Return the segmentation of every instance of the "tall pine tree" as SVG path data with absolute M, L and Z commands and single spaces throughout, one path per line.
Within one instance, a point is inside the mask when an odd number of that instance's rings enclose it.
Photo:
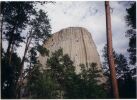
M 126 18 L 127 25 L 130 27 L 129 31 L 128 29 L 126 34 L 129 38 L 129 47 L 127 51 L 129 52 L 129 54 L 130 64 L 135 65 L 136 61 L 136 30 L 135 32 L 136 26 L 136 2 L 132 3 L 130 8 L 126 9 L 127 13 Z

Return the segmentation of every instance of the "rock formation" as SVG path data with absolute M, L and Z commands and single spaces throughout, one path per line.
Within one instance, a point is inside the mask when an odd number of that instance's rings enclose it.
M 80 68 L 79 65 L 82 64 L 91 63 L 93 62 L 97 63 L 97 68 L 100 69 L 101 69 L 101 65 L 100 58 L 98 53 L 94 42 L 92 38 L 91 33 L 86 30 L 85 28 L 79 27 L 71 27 L 63 29 L 62 30 L 53 34 L 51 38 L 50 38 L 45 42 L 44 47 L 48 49 L 51 52 L 55 52 L 53 51 L 60 49 L 58 48 L 62 48 L 64 54 L 68 54 L 71 59 L 76 67 L 76 73 L 78 73 L 80 72 Z M 40 63 L 44 66 L 46 65 L 46 61 L 47 57 L 44 57 L 40 56 L 39 59 Z

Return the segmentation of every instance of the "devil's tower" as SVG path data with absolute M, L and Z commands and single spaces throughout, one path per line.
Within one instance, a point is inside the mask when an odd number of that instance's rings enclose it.
M 48 49 L 51 52 L 55 52 L 53 51 L 60 49 L 58 48 L 62 48 L 64 54 L 68 54 L 71 59 L 74 63 L 74 64 L 76 67 L 76 72 L 78 73 L 80 72 L 80 68 L 79 65 L 82 64 L 90 63 L 94 62 L 97 63 L 97 68 L 100 69 L 101 69 L 101 64 L 98 52 L 97 51 L 96 47 L 92 38 L 91 33 L 88 32 L 85 28 L 79 27 L 71 27 L 63 29 L 58 32 L 54 33 L 51 38 L 50 38 L 45 42 L 44 47 Z M 44 66 L 46 65 L 46 61 L 47 57 L 42 57 L 42 55 L 39 59 L 42 65 Z

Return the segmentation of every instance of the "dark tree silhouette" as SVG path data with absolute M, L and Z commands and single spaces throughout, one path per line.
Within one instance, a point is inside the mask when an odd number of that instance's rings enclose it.
M 22 30 L 26 27 L 26 23 L 28 22 L 30 15 L 31 12 L 32 14 L 35 10 L 33 8 L 33 3 L 31 2 L 1 2 L 1 14 L 2 18 L 1 31 L 2 36 L 4 36 L 3 39 L 7 40 L 8 44 L 7 53 L 10 57 L 8 57 L 9 59 L 9 64 L 10 62 L 12 53 L 14 50 L 14 48 L 20 46 L 19 44 L 21 41 L 22 43 L 25 38 L 26 37 L 22 37 L 21 34 Z
M 133 74 L 132 76 L 132 70 L 130 68 L 126 58 L 124 55 L 116 53 L 113 49 L 113 54 L 115 61 L 116 70 L 117 74 L 116 72 L 118 82 L 120 99 L 121 98 L 136 98 L 136 80 L 132 78 Z M 112 94 L 109 93 L 111 93 L 110 90 L 111 92 L 110 81 L 110 76 L 109 78 L 110 74 L 109 76 L 110 73 L 108 67 L 108 62 L 106 56 L 107 58 L 106 54 L 107 56 L 107 49 L 106 51 L 107 46 L 105 44 L 103 51 L 104 62 L 103 63 L 104 75 L 108 77 L 107 83 L 108 87 L 108 96 L 109 94 L 111 99 Z
M 129 54 L 130 64 L 135 65 L 136 61 L 136 30 L 135 32 L 136 26 L 136 2 L 135 2 L 130 5 L 132 6 L 125 11 L 127 11 L 126 20 L 128 26 L 130 26 L 130 28 L 131 29 L 127 30 L 126 34 L 129 38 L 129 47 L 127 51 L 129 52 Z

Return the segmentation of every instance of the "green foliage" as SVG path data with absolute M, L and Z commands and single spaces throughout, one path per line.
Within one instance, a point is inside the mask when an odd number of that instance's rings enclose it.
M 135 65 L 136 61 L 136 34 L 135 34 L 130 38 L 129 43 L 129 49 L 127 51 L 129 52 L 130 56 L 129 55 L 130 63 L 130 64 Z
M 110 74 L 108 62 L 108 57 L 107 48 L 107 44 L 106 44 L 103 49 L 102 51 L 103 53 L 103 55 L 102 55 L 104 59 L 103 64 L 104 75 L 108 77 L 110 76 Z M 116 55 L 117 55 L 115 51 L 113 49 L 113 56 L 115 64 L 116 64 Z
M 116 53 L 113 49 L 113 55 L 116 69 L 117 75 L 116 73 L 117 77 L 120 77 L 124 75 L 122 74 L 126 72 L 129 71 L 128 63 L 126 57 L 122 54 L 120 54 Z M 105 45 L 103 51 L 104 62 L 103 63 L 104 74 L 109 77 L 110 75 L 109 67 L 108 63 L 107 54 L 107 45 Z
M 129 39 L 129 48 L 127 50 L 129 53 L 129 58 L 130 62 L 129 63 L 134 66 L 134 69 L 130 70 L 127 74 L 126 72 L 125 79 L 126 80 L 122 83 L 120 80 L 119 84 L 121 93 L 121 97 L 126 98 L 136 98 L 136 80 L 131 77 L 135 75 L 136 75 L 136 29 L 135 31 L 136 27 L 136 3 L 135 1 L 132 5 L 131 3 L 131 7 L 127 9 L 126 21 L 128 26 L 130 26 L 130 27 L 129 31 L 128 29 L 126 35 L 128 35 Z M 127 91 L 123 93 L 122 93 L 123 91 Z
M 43 99 L 50 98 L 56 98 L 58 93 L 57 92 L 58 85 L 57 85 L 55 80 L 53 80 L 51 72 L 47 70 L 43 70 L 41 65 L 42 64 L 38 63 L 36 55 L 36 52 L 37 48 L 32 48 L 29 52 L 29 56 L 30 60 L 29 61 L 30 65 L 29 66 L 26 70 L 27 75 L 26 78 L 28 82 L 27 81 L 27 85 L 26 87 L 22 87 L 26 90 L 27 94 L 26 96 L 29 98 L 33 98 L 33 99 L 37 98 L 38 100 L 38 98 L 42 99 L 43 97 Z M 24 94 L 23 92 L 22 94 Z
M 2 22 L 1 26 L 2 30 L 1 30 L 3 42 L 5 42 L 5 39 L 8 43 L 8 46 L 6 54 L 2 53 L 2 63 L 3 69 L 2 67 L 3 76 L 2 76 L 4 81 L 3 82 L 3 87 L 5 87 L 6 88 L 2 90 L 2 97 L 5 98 L 16 98 L 18 93 L 14 93 L 18 91 L 15 90 L 21 87 L 19 85 L 18 87 L 17 81 L 20 77 L 21 79 L 21 74 L 25 75 L 24 71 L 24 62 L 26 62 L 30 64 L 30 68 L 29 70 L 33 69 L 33 67 L 37 62 L 37 51 L 38 51 L 43 54 L 49 54 L 48 53 L 48 51 L 45 53 L 46 49 L 41 47 L 40 49 L 40 42 L 42 42 L 50 36 L 49 34 L 51 30 L 48 17 L 46 13 L 45 12 L 41 10 L 37 12 L 35 8 L 35 4 L 40 3 L 42 4 L 42 2 L 1 2 L 1 16 L 2 18 L 1 22 Z M 15 52 L 15 50 L 21 45 L 19 44 L 25 41 L 23 40 L 29 40 L 26 42 L 26 46 L 23 58 L 22 57 L 22 62 Z M 23 30 L 27 30 L 25 32 L 27 31 L 27 37 L 23 37 L 22 34 Z M 8 72 L 10 75 L 11 76 L 16 76 L 16 79 L 12 78 L 8 78 L 6 73 Z M 33 47 L 31 47 L 30 48 L 30 44 L 33 45 Z M 27 54 L 31 54 L 27 56 L 29 57 L 27 58 L 26 56 Z M 5 84 L 5 79 L 6 81 L 6 86 L 4 86 Z M 28 29 L 31 28 L 31 30 Z M 27 50 L 30 49 L 31 48 L 31 50 Z M 11 62 L 10 60 L 11 58 Z M 8 87 L 7 85 L 8 83 Z
M 136 61 L 136 30 L 135 32 L 136 26 L 136 2 L 135 2 L 130 5 L 132 6 L 125 11 L 127 11 L 126 20 L 128 26 L 130 26 L 130 28 L 131 29 L 127 30 L 126 34 L 129 38 L 129 47 L 127 51 L 129 52 L 129 54 L 130 64 L 135 65 Z
M 75 69 L 75 65 L 74 67 L 73 63 L 67 54 L 64 55 L 62 49 L 58 49 L 60 50 L 55 51 L 47 61 L 47 64 L 45 70 L 42 68 L 40 64 L 36 64 L 32 67 L 34 68 L 30 70 L 31 73 L 27 75 L 28 77 L 28 82 L 27 87 L 30 94 L 29 95 L 30 98 L 52 98 L 63 98 L 76 99 L 81 98 L 85 99 L 92 98 L 103 98 L 107 97 L 106 94 L 105 90 L 101 84 L 100 85 L 97 83 L 101 82 L 97 79 L 100 78 L 100 69 L 99 71 L 96 67 L 96 63 L 88 64 L 86 66 L 83 64 L 80 65 L 82 70 L 81 73 L 77 74 L 76 75 Z
M 127 60 L 125 56 L 121 54 L 118 54 L 116 55 L 116 70 L 118 75 L 119 74 L 119 76 L 121 76 L 121 77 L 124 76 L 124 74 L 126 74 L 129 71 L 128 63 L 127 63 Z M 123 75 L 121 76 L 121 75 Z
M 36 48 L 34 47 L 32 47 L 29 52 L 30 54 L 29 59 L 30 57 L 30 62 L 28 63 L 37 64 L 37 59 L 36 54 L 37 56 Z
M 95 63 L 90 63 L 92 64 L 80 65 L 81 66 L 81 70 L 82 70 L 80 74 L 79 74 L 81 78 L 82 82 L 83 81 L 82 83 L 84 83 L 82 89 L 79 91 L 83 90 L 83 97 L 81 98 L 105 98 L 107 97 L 105 89 L 104 90 L 103 85 L 99 84 L 100 82 L 99 77 L 101 80 L 101 76 L 100 73 L 101 75 L 101 70 L 97 69 L 97 64 Z
M 114 50 L 113 52 L 114 59 L 115 61 L 116 73 L 118 82 L 119 92 L 120 98 L 134 98 L 136 97 L 135 93 L 136 95 L 136 84 L 135 86 L 136 81 L 132 78 L 132 70 L 130 70 L 129 65 L 125 56 L 121 54 L 117 54 Z M 105 70 L 104 75 L 108 77 L 107 84 L 108 91 L 108 95 L 109 95 L 111 99 L 112 97 L 111 91 L 112 91 L 111 85 L 110 72 L 108 67 L 107 54 L 107 47 L 105 44 L 103 52 L 104 61 L 103 65 L 104 69 Z
M 126 19 L 127 25 L 133 27 L 131 28 L 136 29 L 136 2 L 129 4 L 132 6 L 130 8 L 126 9 L 127 13 Z
M 21 36 L 21 31 L 25 29 L 26 25 L 27 24 L 31 14 L 35 11 L 33 8 L 33 3 L 29 2 L 1 2 L 1 12 L 0 14 L 2 19 L 1 22 L 1 30 L 2 42 L 5 42 L 5 39 L 8 43 L 8 46 L 7 51 L 3 58 L 2 63 L 2 76 L 3 80 L 2 87 L 2 98 L 15 98 L 16 96 L 16 89 L 17 81 L 19 77 L 19 73 L 21 69 L 21 67 L 19 67 L 21 62 L 21 60 L 15 52 L 14 54 L 15 48 L 16 48 L 20 46 L 20 43 L 24 41 L 25 37 Z M 13 46 L 13 50 L 12 48 Z
M 62 49 L 58 49 L 60 50 L 54 52 L 53 54 L 52 52 L 52 56 L 47 60 L 47 65 L 52 73 L 54 78 L 54 81 L 55 79 L 58 83 L 60 87 L 59 90 L 59 91 L 63 91 L 64 92 L 64 96 L 66 93 L 66 91 L 64 91 L 67 87 L 65 86 L 72 86 L 69 84 L 73 83 L 73 78 L 75 75 L 75 66 L 74 68 L 73 63 L 70 59 L 68 55 L 63 55 L 63 53 Z
M 136 97 L 136 79 L 133 79 L 130 73 L 126 73 L 125 78 L 124 80 L 120 78 L 119 80 L 118 78 L 118 82 L 119 92 L 120 98 L 129 99 L 135 99 Z
M 62 49 L 59 49 L 57 52 L 56 50 L 54 54 L 53 52 L 51 58 L 47 60 L 47 66 L 55 73 L 53 73 L 56 78 L 61 82 L 59 83 L 62 83 L 61 80 L 62 82 L 65 77 L 65 75 L 72 74 L 74 74 L 75 68 L 73 65 L 73 63 L 70 59 L 68 55 L 63 55 L 63 53 Z
M 15 89 L 19 75 L 18 73 L 19 73 L 20 68 L 18 67 L 21 61 L 21 59 L 16 55 L 18 54 L 14 53 L 11 55 L 13 56 L 12 60 L 12 64 L 9 64 L 7 59 L 8 59 L 6 54 L 4 52 L 4 54 L 1 60 L 2 63 L 1 66 L 2 64 L 1 68 L 2 72 L 1 70 L 1 86 L 2 92 L 1 94 L 2 98 L 15 98 L 16 93 Z
M 36 61 L 36 56 L 38 52 L 43 56 L 47 55 L 48 56 L 49 51 L 40 44 L 43 43 L 50 35 L 51 28 L 50 26 L 48 17 L 44 11 L 40 10 L 35 14 L 34 18 L 35 17 L 34 19 L 30 20 L 29 27 L 30 25 L 30 27 L 27 38 L 25 50 L 24 54 L 23 59 L 26 59 L 26 57 L 28 50 L 30 53 L 31 51 L 31 57 L 32 55 L 31 59 L 35 59 L 35 63 Z M 22 60 L 22 63 L 26 62 L 24 61 L 26 60 Z M 28 48 L 31 48 L 30 52 L 28 49 Z M 30 46 L 33 45 L 33 47 Z
M 49 50 L 40 45 L 37 46 L 37 51 L 39 51 L 39 53 L 43 56 L 49 56 Z
M 37 53 L 39 52 L 44 56 L 45 54 L 48 55 L 48 50 L 42 46 L 40 44 L 44 42 L 50 35 L 49 32 L 50 34 L 51 28 L 49 22 L 48 16 L 47 15 L 43 10 L 39 10 L 33 17 L 35 17 L 31 19 L 33 20 L 30 20 L 29 25 L 29 31 L 27 35 L 26 44 L 25 50 L 21 65 L 20 65 L 23 69 L 24 65 L 24 62 L 26 62 L 25 59 L 26 61 L 26 56 L 29 56 L 29 60 L 27 60 L 27 63 L 29 63 L 28 73 L 30 73 L 32 69 L 35 69 L 33 68 L 37 65 L 35 64 L 38 64 L 37 59 Z M 22 69 L 20 72 L 20 78 L 22 78 L 21 74 L 23 73 Z M 19 88 L 19 90 L 21 90 L 20 87 L 22 86 L 18 86 Z M 44 95 L 40 96 L 43 98 Z M 33 45 L 33 47 L 30 46 Z M 28 49 L 31 48 L 30 50 Z M 21 94 L 20 92 L 19 94 Z
M 31 30 L 30 28 L 31 31 L 29 32 L 31 33 L 30 36 L 31 38 L 35 39 L 35 44 L 39 44 L 40 41 L 43 42 L 51 35 L 49 33 L 51 32 L 51 28 L 47 14 L 47 12 L 46 14 L 43 10 L 39 10 L 35 15 L 35 18 L 30 21 Z
M 128 26 L 130 26 L 130 27 L 129 31 L 128 29 L 126 35 L 128 35 L 129 39 L 129 48 L 127 50 L 129 53 L 129 60 L 131 61 L 128 63 L 134 66 L 134 69 L 130 70 L 127 74 L 126 72 L 125 79 L 125 80 L 122 85 L 119 86 L 121 86 L 120 89 L 123 90 L 121 93 L 122 97 L 125 98 L 136 98 L 136 80 L 131 77 L 135 75 L 136 75 L 136 29 L 135 31 L 136 27 L 136 2 L 133 2 L 131 5 L 131 7 L 127 9 L 126 21 Z M 122 92 L 124 91 L 126 91 L 124 95 Z
M 63 92 L 64 93 L 63 98 L 70 98 L 68 99 L 75 98 L 104 98 L 106 97 L 105 92 L 105 90 L 96 82 L 100 81 L 96 79 L 100 77 L 99 73 L 100 71 L 96 69 L 96 64 L 94 63 L 90 64 L 90 67 L 83 65 L 81 65 L 81 70 L 82 70 L 80 74 L 76 74 L 75 72 L 75 68 L 72 61 L 71 60 L 68 55 L 63 55 L 63 53 L 62 49 L 58 49 L 60 50 L 54 52 L 51 57 L 51 58 L 47 60 L 47 65 L 51 70 L 52 73 L 53 71 L 53 77 L 54 75 L 55 79 L 61 87 L 60 88 Z
M 2 34 L 4 34 L 1 36 L 5 36 L 4 38 L 9 42 L 8 45 L 8 50 L 6 51 L 9 51 L 11 44 L 13 44 L 18 47 L 20 42 L 24 42 L 23 41 L 25 38 L 26 37 L 22 37 L 20 33 L 21 33 L 24 28 L 25 28 L 30 16 L 30 14 L 34 13 L 35 10 L 33 8 L 33 3 L 31 2 L 2 2 L 1 5 L 1 12 L 3 13 L 1 13 L 3 24 L 2 28 L 3 32 Z
M 54 81 L 50 72 L 48 71 L 44 71 L 42 72 L 39 70 L 40 66 L 36 65 L 35 66 L 35 67 L 31 73 L 31 74 L 28 79 L 28 83 L 27 86 L 28 90 L 31 94 L 30 93 L 29 98 L 31 98 L 36 99 L 34 98 L 41 99 L 46 99 L 55 98 L 57 94 L 56 89 L 57 89 L 57 85 L 55 81 Z

